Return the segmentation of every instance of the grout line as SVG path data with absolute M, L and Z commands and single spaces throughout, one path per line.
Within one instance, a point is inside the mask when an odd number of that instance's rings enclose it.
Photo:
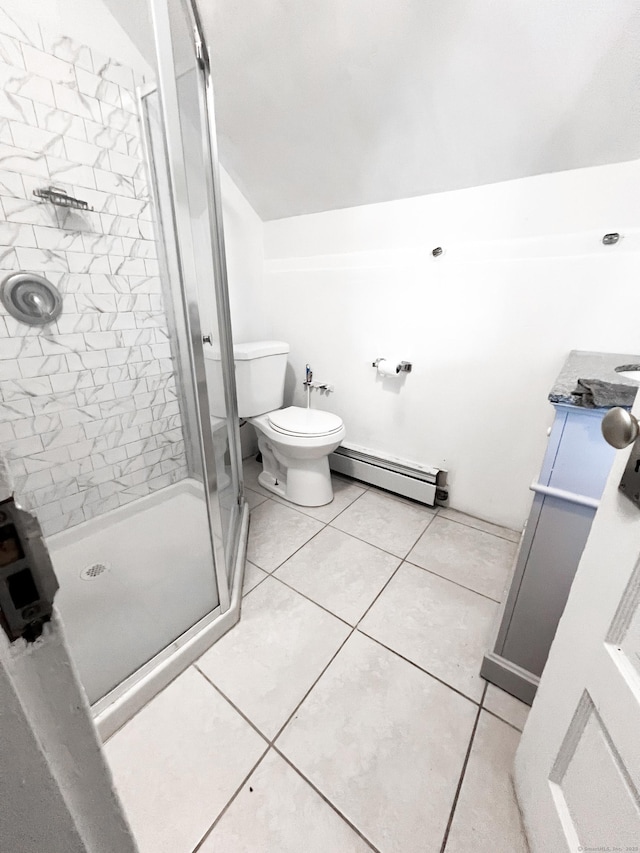
M 327 522 L 327 524 L 330 524 L 349 509 L 355 505 L 367 492 L 367 490 L 363 490 L 361 494 L 357 495 L 352 501 L 335 515 L 334 517 Z M 362 486 L 357 486 L 360 488 Z
M 363 492 L 355 497 L 344 507 L 336 513 L 337 514 L 327 521 L 320 519 L 308 512 L 304 511 L 310 507 L 303 507 L 279 497 L 270 497 L 275 502 L 293 509 L 309 517 L 326 525 L 332 522 L 336 518 L 348 509 L 366 493 L 363 489 Z M 328 504 L 322 506 L 328 506 Z M 322 507 L 318 507 L 319 510 Z
M 258 563 L 251 559 L 247 558 L 249 562 L 251 562 L 259 568 L 260 568 L 268 574 L 273 576 L 285 563 L 301 550 L 310 542 L 314 539 L 327 527 L 332 526 L 332 521 L 356 503 L 364 495 L 359 495 L 333 519 L 327 522 L 320 521 L 320 520 L 311 516 L 305 516 L 311 519 L 322 525 L 322 527 L 300 546 L 294 551 L 284 560 L 279 564 L 271 570 L 268 570 L 259 565 Z M 386 549 L 379 548 L 371 543 L 358 537 L 346 532 L 347 531 L 342 531 L 338 528 L 333 528 L 360 541 L 383 552 L 399 560 L 403 560 L 403 557 L 385 550 Z M 271 500 L 272 503 L 289 508 L 287 505 L 275 500 L 269 498 L 266 500 Z M 414 547 L 415 543 L 413 544 L 409 550 L 410 551 Z M 432 519 L 431 519 L 427 525 L 428 527 Z M 421 536 L 424 531 L 422 531 Z M 261 504 L 257 506 L 261 506 Z M 292 510 L 295 512 L 296 510 Z M 425 526 L 425 530 L 427 529 Z M 416 538 L 416 542 L 418 541 Z
M 429 521 L 409 548 L 403 555 L 396 554 L 357 536 L 348 531 L 342 530 L 338 527 L 333 528 L 364 543 L 400 560 L 406 559 L 421 537 L 424 534 L 438 514 L 440 507 L 430 507 L 417 501 L 409 499 L 391 492 L 384 492 L 383 496 L 388 496 L 389 498 L 398 502 L 408 504 L 425 510 L 429 517 Z M 364 489 L 363 493 L 355 498 L 345 507 L 331 519 L 325 522 L 305 513 L 302 508 L 283 499 L 276 500 L 274 497 L 268 497 L 272 502 L 300 512 L 310 518 L 324 525 L 323 529 L 328 526 L 334 527 L 334 522 L 349 509 L 353 507 L 367 492 L 371 488 L 378 488 L 354 480 L 353 482 Z M 284 563 L 285 561 L 268 573 L 276 572 Z M 301 549 L 299 548 L 286 559 L 289 559 Z M 318 531 L 309 541 L 317 535 Z
M 395 569 L 369 605 L 354 627 L 331 611 L 321 605 L 298 590 L 288 584 L 279 577 L 277 573 L 287 562 L 328 527 L 332 526 L 331 522 L 325 522 L 320 530 L 319 530 L 275 568 L 270 572 L 264 569 L 255 562 L 254 565 L 266 572 L 268 577 L 270 576 L 311 602 L 346 625 L 351 629 L 349 634 L 329 662 L 328 666 L 332 661 L 362 620 L 373 606 L 381 595 L 404 562 L 404 558 L 380 548 L 368 542 L 336 528 L 331 528 L 364 543 L 400 561 Z M 408 549 L 411 551 L 415 544 L 431 523 L 437 512 L 435 512 L 425 528 L 419 535 L 412 546 Z M 339 515 L 358 501 L 366 492 L 355 498 Z M 301 702 L 307 697 L 310 691 L 315 685 L 327 667 L 324 668 L 316 680 Z M 274 743 L 291 718 L 290 716 L 274 739 Z M 267 578 L 263 578 L 247 595 L 264 582 Z M 299 703 L 293 713 L 297 711 L 301 703 Z M 273 501 L 275 504 L 279 501 Z
M 262 500 L 257 503 L 252 504 L 254 505 L 249 505 L 249 512 L 251 512 L 269 500 L 270 499 L 263 496 L 259 496 L 263 498 Z M 247 490 L 251 490 L 247 487 L 246 488 Z M 246 499 L 246 493 L 245 495 L 245 501 Z M 249 503 L 248 501 L 247 499 L 247 503 Z
M 265 574 L 265 577 L 261 578 L 252 588 L 242 593 L 241 598 L 243 600 L 261 585 L 262 585 L 267 578 L 272 575 L 259 567 L 255 566 L 258 568 Z M 246 573 L 246 567 L 245 570 Z
M 413 543 L 404 558 L 402 558 L 406 560 L 417 544 L 432 524 L 439 512 L 437 511 L 431 514 L 428 523 Z
M 257 761 L 252 767 L 248 773 L 243 779 L 239 786 L 197 844 L 193 849 L 191 853 L 196 853 L 201 849 L 203 844 L 232 804 L 242 789 L 268 753 L 270 748 L 268 745 L 265 750 Z
M 284 560 L 279 564 L 272 570 L 268 570 L 259 565 L 254 559 L 247 558 L 248 562 L 252 563 L 263 571 L 270 575 L 274 577 L 276 576 L 276 572 L 281 568 L 294 556 L 328 527 L 330 527 L 338 532 L 348 536 L 385 554 L 395 559 L 396 560 L 400 561 L 400 564 L 407 560 L 407 556 L 403 556 L 391 552 L 383 548 L 357 536 L 352 533 L 333 526 L 333 521 L 336 519 L 332 519 L 332 521 L 328 522 L 318 522 L 324 525 L 323 527 L 315 533 L 304 543 L 300 546 L 294 551 Z M 415 541 L 410 547 L 407 552 L 407 555 L 410 553 L 426 530 L 427 530 L 436 514 L 434 513 L 425 528 L 421 532 Z M 361 496 L 359 496 L 351 504 L 342 511 L 343 512 L 350 508 Z M 277 501 L 273 501 L 273 503 L 278 503 Z M 416 566 L 418 568 L 422 567 Z M 318 521 L 317 519 L 314 520 Z M 251 592 L 252 590 L 248 591 Z M 478 593 L 480 595 L 482 594 Z
M 239 714 L 262 739 L 266 741 L 270 747 L 272 744 L 272 740 L 267 737 L 251 720 L 209 677 L 197 664 L 193 664 L 194 667 L 207 682 L 211 686 L 218 692 L 227 703 L 233 707 L 235 711 Z
M 250 559 L 247 555 L 246 560 L 252 563 L 263 571 L 272 576 L 276 571 L 310 542 L 318 536 L 327 525 L 327 523 L 318 521 L 317 519 L 313 519 L 309 516 L 304 516 L 309 519 L 313 520 L 322 525 L 320 529 L 310 536 L 309 538 L 282 561 L 272 569 L 267 569 L 260 565 L 255 559 L 256 558 Z M 277 501 L 273 501 L 269 498 L 267 500 L 276 505 L 282 506 L 284 505 Z
M 378 600 L 405 562 L 400 557 L 400 562 L 382 587 L 356 623 L 355 628 L 359 630 L 359 626 Z
M 354 625 L 336 614 L 323 605 L 313 599 L 279 577 L 275 573 L 270 576 L 275 580 L 276 580 L 289 589 L 302 597 L 334 618 L 338 620 L 351 629 L 355 627 Z
M 355 632 L 357 628 L 353 627 L 331 657 L 300 701 L 275 735 L 272 742 L 274 744 L 281 735 L 284 730 L 314 688 L 350 638 Z
M 483 705 L 482 708 L 483 711 L 488 714 L 499 720 L 510 727 L 516 731 L 521 735 L 523 730 L 519 728 L 514 724 L 500 716 L 496 712 L 492 711 Z
M 289 556 L 270 571 L 263 569 L 263 570 L 268 572 L 268 574 L 272 575 L 285 563 L 301 550 L 310 542 L 318 536 L 325 528 L 328 524 L 322 522 L 318 522 L 323 526 L 317 531 L 299 547 L 289 555 Z
M 516 531 L 510 531 L 518 536 L 518 541 L 514 541 L 511 539 L 498 533 L 480 528 L 458 519 L 454 519 L 444 515 L 441 515 L 442 520 L 449 521 L 472 529 L 478 532 L 487 534 L 511 543 L 512 544 L 517 546 L 519 539 L 522 536 Z M 483 522 L 491 526 L 492 522 Z M 482 521 L 482 519 L 477 519 L 478 521 Z M 494 526 L 499 527 L 499 525 L 495 525 Z M 470 516 L 474 518 L 476 517 Z
M 406 562 L 413 567 L 419 569 L 453 584 L 461 588 L 471 592 L 483 598 L 499 605 L 501 604 L 501 601 L 478 591 L 457 581 L 455 581 L 448 577 L 432 570 L 424 567 L 412 562 L 405 557 L 405 562 Z
M 403 561 L 405 557 L 391 552 L 377 545 L 373 545 L 370 541 L 364 539 L 350 532 L 344 530 L 330 523 L 326 526 L 331 526 L 333 529 L 345 534 L 356 540 L 372 547 L 376 548 L 386 554 L 393 557 L 398 560 Z
M 398 560 L 404 561 L 419 539 L 431 523 L 430 521 L 420 535 L 404 555 L 399 555 L 381 547 L 378 545 L 373 545 L 371 542 L 360 537 L 351 532 L 342 529 L 334 525 L 330 521 L 327 525 L 340 532 L 350 536 L 355 539 L 379 550 L 393 557 Z
M 358 626 L 357 631 L 385 649 L 428 676 L 432 678 L 453 691 L 466 700 L 479 707 L 481 700 L 473 699 L 457 688 L 448 683 L 441 678 L 431 672 L 374 637 Z
M 450 508 L 435 503 L 433 507 L 429 507 L 428 505 L 388 490 L 348 477 L 348 481 L 368 491 L 373 491 L 384 496 L 388 496 L 401 502 L 406 502 L 421 507 L 427 507 L 433 510 L 434 516 L 439 515 L 441 510 Z M 500 529 L 508 530 L 519 538 L 515 541 L 499 533 L 482 529 L 460 519 L 454 519 L 444 515 L 439 516 L 444 520 L 465 526 L 480 532 L 486 533 L 517 545 L 522 536 L 522 531 L 513 530 L 496 525 L 491 522 L 487 522 L 474 516 L 469 517 Z M 338 475 L 344 478 L 346 475 Z M 455 510 L 451 510 L 455 512 L 462 512 Z
M 262 492 L 258 492 L 255 488 L 247 484 L 243 477 L 243 487 L 251 492 L 257 496 L 263 498 L 263 501 L 269 498 L 268 496 L 263 494 Z M 243 474 L 244 476 L 244 467 L 243 469 Z
M 260 503 L 264 503 L 266 500 L 270 500 L 272 498 L 271 494 L 265 494 L 259 491 L 255 487 L 248 485 L 246 480 L 243 476 L 243 488 L 251 491 L 255 494 L 263 499 Z M 256 507 L 260 505 L 261 504 L 256 504 Z M 244 476 L 244 470 L 243 473 Z
M 474 739 L 482 710 L 482 701 L 484 701 L 484 696 L 486 692 L 486 682 L 485 685 L 472 730 L 467 750 L 465 756 L 460 776 L 454 797 L 452 805 L 440 850 L 440 853 L 445 853 L 445 851 L 458 802 L 463 783 L 466 770 L 470 756 Z
M 268 738 L 234 702 L 198 667 L 197 662 L 192 665 L 206 680 L 245 720 L 269 745 L 274 745 L 277 739 L 301 706 L 322 676 L 346 643 L 349 638 L 355 633 L 355 627 L 349 626 L 350 630 L 345 638 L 338 647 L 316 678 L 313 683 L 277 732 L 273 738 Z
M 405 553 L 402 555 L 395 554 L 381 547 L 359 537 L 354 534 L 336 527 L 334 528 L 361 541 L 402 561 L 406 560 L 418 542 L 431 525 L 438 513 L 438 509 L 433 512 L 428 512 L 429 519 L 427 523 Z M 419 504 L 417 505 L 424 508 L 426 505 Z M 328 524 L 333 527 L 333 520 Z
M 487 686 L 482 699 L 482 709 L 496 718 L 513 728 L 521 734 L 523 730 L 519 728 L 513 723 L 501 716 L 496 712 L 491 710 L 484 704 L 486 700 L 490 682 L 487 682 Z M 494 687 L 507 695 L 512 696 L 495 685 Z M 517 697 L 511 697 L 513 698 L 526 706 L 526 703 L 522 702 L 522 700 L 518 700 Z
M 272 746 L 275 753 L 283 759 L 317 794 L 375 853 L 380 853 L 379 848 L 375 847 L 372 843 L 355 824 L 350 821 L 314 783 L 276 746 Z

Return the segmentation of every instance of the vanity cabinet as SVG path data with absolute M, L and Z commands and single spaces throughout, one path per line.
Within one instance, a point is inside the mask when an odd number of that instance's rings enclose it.
M 606 443 L 601 434 L 601 420 L 609 409 L 586 409 L 571 405 L 555 404 L 556 412 L 539 478 L 531 487 L 534 492 L 533 503 L 517 557 L 510 587 L 501 612 L 494 647 L 484 658 L 481 671 L 483 677 L 527 703 L 531 704 L 588 535 L 602 493 L 613 461 L 615 450 Z

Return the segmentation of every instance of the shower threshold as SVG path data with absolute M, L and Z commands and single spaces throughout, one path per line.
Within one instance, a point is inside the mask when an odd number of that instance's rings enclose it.
M 64 626 L 67 642 L 102 738 L 108 737 L 238 620 L 245 547 L 241 545 L 235 567 L 231 606 L 224 614 L 220 612 L 210 545 L 206 504 L 201 483 L 186 479 L 48 538 L 47 542 L 60 586 L 56 605 Z M 245 543 L 248 512 L 244 508 L 240 543 Z

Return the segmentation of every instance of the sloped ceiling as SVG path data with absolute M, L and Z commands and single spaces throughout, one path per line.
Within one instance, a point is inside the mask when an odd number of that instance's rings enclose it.
M 640 3 L 636 0 L 243 0 L 197 0 L 212 55 L 221 162 L 261 217 L 266 220 L 485 184 L 549 172 L 640 158 Z M 131 17 L 132 0 L 105 0 L 113 8 Z M 139 40 L 150 33 L 146 27 L 130 34 Z
M 263 220 L 474 186 L 547 172 L 633 159 L 640 156 L 640 4 L 635 0 L 250 0 L 198 0 L 212 54 L 221 161 Z

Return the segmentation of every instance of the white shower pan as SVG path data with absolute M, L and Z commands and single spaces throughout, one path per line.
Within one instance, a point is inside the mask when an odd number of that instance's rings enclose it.
M 52 536 L 47 541 L 60 587 L 55 603 L 63 621 L 68 644 L 90 703 L 95 703 L 174 641 L 178 637 L 217 607 L 218 598 L 212 566 L 207 511 L 202 487 L 197 481 L 186 479 L 173 485 Z

